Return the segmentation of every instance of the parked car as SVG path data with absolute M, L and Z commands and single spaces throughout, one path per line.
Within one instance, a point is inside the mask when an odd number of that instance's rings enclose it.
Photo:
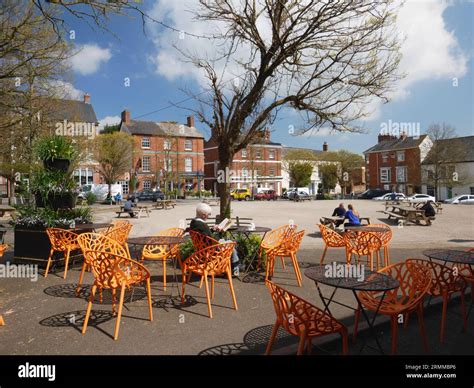
M 158 200 L 164 200 L 164 193 L 159 190 L 154 191 L 152 190 L 144 190 L 139 192 L 135 192 L 130 195 L 130 199 L 133 201 L 151 201 L 155 202 Z
M 365 191 L 357 196 L 358 199 L 372 199 L 377 197 L 382 196 L 386 194 L 392 192 L 388 190 L 376 189 L 369 189 Z
M 252 196 L 250 189 L 242 188 L 244 189 L 237 189 L 230 194 L 232 199 L 242 200 L 246 200 L 247 201 L 251 199 L 251 194 Z
M 373 200 L 382 201 L 388 201 L 392 200 L 392 194 L 394 193 L 389 193 L 382 196 L 377 197 L 373 198 Z M 397 200 L 401 200 L 406 199 L 406 198 L 405 194 L 401 193 L 395 193 L 395 199 Z
M 289 193 L 288 194 L 288 198 L 289 200 L 306 199 L 310 198 L 310 196 L 306 191 L 302 191 L 298 190 L 299 191 L 292 191 Z
M 411 196 L 406 199 L 410 202 L 424 202 L 431 201 L 436 202 L 436 200 L 434 196 L 432 196 L 425 194 L 415 194 Z
M 474 204 L 474 195 L 458 195 L 458 196 L 448 199 L 445 200 L 444 203 L 451 204 Z
M 279 197 L 278 196 L 275 191 L 276 190 L 263 190 L 255 195 L 254 198 L 256 200 L 275 200 Z

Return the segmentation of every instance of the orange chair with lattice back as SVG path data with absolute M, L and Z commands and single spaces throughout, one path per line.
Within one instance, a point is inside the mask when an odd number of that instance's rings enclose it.
M 3 257 L 4 253 L 8 247 L 8 245 L 6 244 L 0 244 L 0 257 Z M 5 324 L 4 320 L 2 315 L 0 315 L 0 326 L 4 326 Z
M 303 355 L 305 344 L 309 355 L 312 350 L 312 340 L 315 338 L 335 333 L 341 334 L 343 344 L 342 353 L 345 355 L 348 351 L 348 335 L 347 328 L 340 322 L 330 315 L 303 299 L 267 280 L 266 284 L 270 292 L 273 302 L 276 314 L 276 320 L 266 350 L 266 354 L 269 355 L 280 326 L 289 334 L 300 337 L 297 355 Z
M 43 277 L 47 277 L 52 260 L 55 252 L 61 252 L 64 254 L 65 262 L 65 269 L 63 278 L 66 279 L 67 275 L 70 254 L 72 251 L 80 249 L 77 240 L 78 235 L 71 231 L 63 229 L 57 228 L 47 228 L 46 232 L 50 240 L 51 248 L 47 263 L 46 269 Z
M 428 266 L 408 262 L 400 262 L 381 269 L 379 272 L 389 276 L 399 281 L 399 287 L 392 290 L 387 291 L 382 301 L 380 299 L 383 293 L 379 291 L 362 291 L 358 293 L 361 304 L 367 309 L 374 312 L 378 310 L 378 314 L 387 315 L 391 318 L 391 327 L 392 339 L 391 350 L 392 354 L 397 354 L 399 316 L 407 317 L 412 312 L 417 312 L 421 335 L 425 351 L 428 352 L 428 344 L 424 325 L 423 312 L 423 302 L 424 298 L 431 286 L 432 277 L 431 270 Z M 353 340 L 356 341 L 360 311 L 358 308 L 355 315 L 355 319 Z
M 367 226 L 372 227 L 382 228 L 385 230 L 382 232 L 371 232 L 377 235 L 381 241 L 381 249 L 379 250 L 383 249 L 383 265 L 381 265 L 381 267 L 385 267 L 389 265 L 390 265 L 389 248 L 389 244 L 392 238 L 392 232 L 391 227 L 385 224 L 370 224 Z
M 469 308 L 472 308 L 472 304 L 474 304 L 474 267 L 473 265 L 465 264 L 459 264 L 453 263 L 452 268 L 456 267 L 458 268 L 458 272 L 463 278 L 471 289 L 471 307 Z M 474 248 L 471 248 L 466 251 L 470 252 L 474 252 Z
M 287 237 L 277 248 L 270 251 L 270 255 L 267 257 L 267 261 L 266 280 L 268 280 L 269 276 L 273 276 L 274 270 L 275 260 L 277 257 L 281 257 L 283 261 L 284 257 L 290 257 L 292 261 L 293 266 L 297 280 L 298 286 L 302 286 L 302 278 L 301 274 L 297 260 L 296 254 L 301 244 L 302 239 L 304 236 L 305 231 L 304 230 L 296 232 Z
M 320 264 L 323 264 L 325 257 L 327 251 L 329 247 L 338 248 L 345 247 L 345 243 L 343 238 L 341 234 L 334 230 L 324 225 L 319 224 L 319 228 L 321 233 L 322 238 L 325 244 L 325 246 L 322 257 L 321 256 Z
M 209 317 L 212 318 L 212 314 L 211 299 L 214 295 L 214 282 L 212 284 L 211 294 L 209 291 L 208 281 L 207 276 L 214 276 L 222 274 L 226 274 L 227 276 L 235 310 L 238 309 L 232 281 L 231 268 L 231 256 L 236 243 L 234 242 L 226 242 L 211 246 L 195 252 L 182 263 L 182 304 L 185 300 L 185 287 L 189 273 L 194 273 L 204 278 Z
M 105 251 L 130 258 L 128 252 L 123 245 L 119 244 L 117 241 L 110 238 L 101 233 L 83 233 L 78 236 L 77 241 L 83 254 L 84 260 L 75 294 L 79 295 L 86 268 L 91 268 L 91 264 L 89 259 L 86 255 L 86 251 Z M 100 300 L 102 303 L 102 291 L 100 288 Z
M 370 267 L 370 270 L 374 270 L 374 252 L 376 256 L 376 261 L 375 270 L 379 269 L 378 263 L 379 263 L 380 251 L 382 244 L 381 240 L 376 234 L 368 232 L 362 232 L 354 230 L 349 230 L 344 233 L 343 237 L 346 249 L 346 259 L 347 263 L 351 263 L 353 255 L 357 255 L 357 263 L 359 263 L 361 256 L 367 256 L 367 263 Z
M 121 221 L 114 223 L 114 226 L 105 232 L 104 235 L 115 240 L 120 244 L 124 246 L 128 253 L 128 257 L 130 257 L 130 254 L 127 242 L 128 237 L 133 225 L 127 221 Z
M 193 243 L 194 251 L 198 251 L 213 245 L 219 244 L 219 241 L 211 237 L 201 233 L 191 230 L 190 229 L 189 234 Z M 201 277 L 199 288 L 201 288 L 203 283 L 204 278 Z M 212 274 L 211 278 L 212 284 L 212 288 L 214 283 L 214 277 Z M 192 273 L 190 273 L 187 281 L 190 282 Z
M 81 334 L 85 334 L 90 316 L 92 306 L 97 289 L 110 289 L 114 297 L 118 289 L 120 294 L 117 318 L 114 334 L 114 340 L 118 339 L 121 317 L 124 300 L 125 290 L 135 285 L 145 282 L 148 302 L 150 322 L 153 320 L 150 280 L 150 273 L 146 267 L 139 263 L 127 257 L 104 251 L 92 251 L 88 250 L 85 254 L 88 258 L 87 260 L 91 263 L 92 272 L 94 276 L 94 281 L 86 312 L 86 314 Z M 112 300 L 112 311 L 115 316 L 115 296 Z
M 261 242 L 258 255 L 259 258 L 258 267 L 260 267 L 260 265 L 263 253 L 264 251 L 266 257 L 271 257 L 276 249 L 282 244 L 284 240 L 295 232 L 297 228 L 297 225 L 291 224 L 287 224 L 276 228 L 272 230 L 266 234 Z M 285 270 L 285 265 L 282 257 L 282 266 Z
M 427 294 L 433 297 L 437 297 L 441 296 L 443 301 L 440 334 L 440 343 L 444 342 L 445 327 L 447 308 L 448 303 L 452 295 L 458 292 L 460 293 L 461 305 L 461 315 L 463 319 L 463 326 L 465 331 L 467 328 L 467 321 L 465 303 L 465 292 L 467 285 L 463 277 L 453 272 L 453 269 L 439 263 L 434 262 L 421 259 L 407 259 L 407 263 L 415 263 L 420 265 L 424 265 L 430 268 L 432 272 L 432 282 Z
M 145 260 L 150 260 L 161 261 L 163 264 L 163 287 L 166 291 L 166 261 L 174 257 L 178 258 L 178 262 L 180 262 L 180 252 L 179 245 L 160 245 L 150 244 L 144 246 L 142 253 L 142 262 Z M 169 228 L 159 232 L 155 236 L 170 236 L 179 237 L 183 236 L 184 230 L 181 228 Z

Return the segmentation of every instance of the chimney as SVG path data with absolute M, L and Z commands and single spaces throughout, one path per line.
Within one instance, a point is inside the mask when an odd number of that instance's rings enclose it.
M 407 134 L 406 132 L 402 132 L 400 135 L 400 139 L 403 140 L 405 140 L 407 138 Z
M 267 128 L 265 128 L 263 132 L 263 136 L 266 143 L 269 143 L 270 141 L 270 130 Z
M 389 140 L 394 140 L 398 138 L 389 134 L 379 134 L 378 137 L 378 143 Z
M 187 117 L 187 126 L 189 127 L 193 127 L 195 126 L 195 122 L 194 117 L 193 115 Z
M 328 144 L 329 143 L 325 142 L 323 144 L 323 152 L 327 152 L 328 150 Z
M 121 119 L 123 123 L 128 124 L 130 123 L 130 113 L 126 108 L 121 114 Z
M 87 93 L 85 93 L 83 97 L 83 102 L 87 104 L 90 104 L 90 95 Z

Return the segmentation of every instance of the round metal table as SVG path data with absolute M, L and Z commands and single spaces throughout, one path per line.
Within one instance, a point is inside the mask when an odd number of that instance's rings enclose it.
M 431 249 L 423 251 L 423 255 L 428 257 L 429 259 L 433 259 L 443 261 L 444 265 L 449 262 L 452 263 L 465 264 L 469 265 L 474 266 L 474 252 L 456 250 L 442 249 Z
M 310 268 L 305 271 L 305 276 L 314 281 L 318 291 L 319 296 L 325 308 L 324 311 L 332 315 L 329 309 L 330 304 L 334 303 L 355 311 L 353 307 L 343 303 L 334 300 L 337 289 L 343 289 L 350 290 L 356 300 L 358 307 L 365 319 L 370 329 L 373 338 L 374 338 L 380 353 L 384 353 L 374 328 L 374 323 L 387 292 L 398 288 L 400 284 L 399 281 L 387 275 L 366 269 L 362 265 L 363 270 L 355 276 L 337 276 L 337 270 L 333 265 L 347 265 L 343 262 L 335 262 L 331 264 L 320 264 Z M 372 319 L 370 319 L 366 311 L 357 294 L 360 291 L 379 291 L 381 294 L 379 303 Z M 320 283 L 335 288 L 329 298 L 325 297 L 321 290 Z M 366 345 L 366 340 L 360 351 L 361 353 Z M 335 274 L 334 276 L 328 276 L 331 272 Z
M 86 230 L 90 230 L 105 229 L 110 227 L 114 225 L 111 223 L 92 223 L 88 224 L 76 224 L 74 228 L 71 229 L 81 231 Z

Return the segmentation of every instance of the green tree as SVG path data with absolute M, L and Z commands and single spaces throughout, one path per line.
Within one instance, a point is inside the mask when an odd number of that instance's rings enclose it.
M 335 188 L 338 181 L 338 168 L 337 164 L 329 163 L 324 163 L 319 165 L 319 171 L 321 176 L 322 186 L 327 192 Z
M 289 161 L 289 173 L 291 182 L 293 183 L 295 187 L 304 187 L 309 185 L 311 181 L 311 176 L 313 172 L 313 163 L 309 161 Z
M 116 132 L 109 134 L 102 134 L 96 137 L 95 142 L 95 158 L 99 164 L 99 172 L 104 179 L 105 183 L 109 185 L 109 196 L 111 196 L 111 185 L 115 183 L 122 175 L 130 171 L 132 163 L 133 140 L 131 135 L 121 132 Z
M 102 128 L 101 134 L 110 134 L 115 132 L 119 132 L 120 130 L 120 124 L 111 124 L 113 125 L 106 124 L 103 129 Z
M 365 164 L 364 158 L 361 155 L 344 150 L 340 150 L 338 151 L 331 151 L 323 153 L 320 158 L 323 161 L 335 163 L 337 169 L 320 166 L 320 169 L 325 168 L 327 173 L 333 174 L 337 176 L 337 182 L 341 187 L 344 194 L 346 187 L 351 187 L 354 181 L 356 174 L 354 174 L 354 170 L 364 166 Z

